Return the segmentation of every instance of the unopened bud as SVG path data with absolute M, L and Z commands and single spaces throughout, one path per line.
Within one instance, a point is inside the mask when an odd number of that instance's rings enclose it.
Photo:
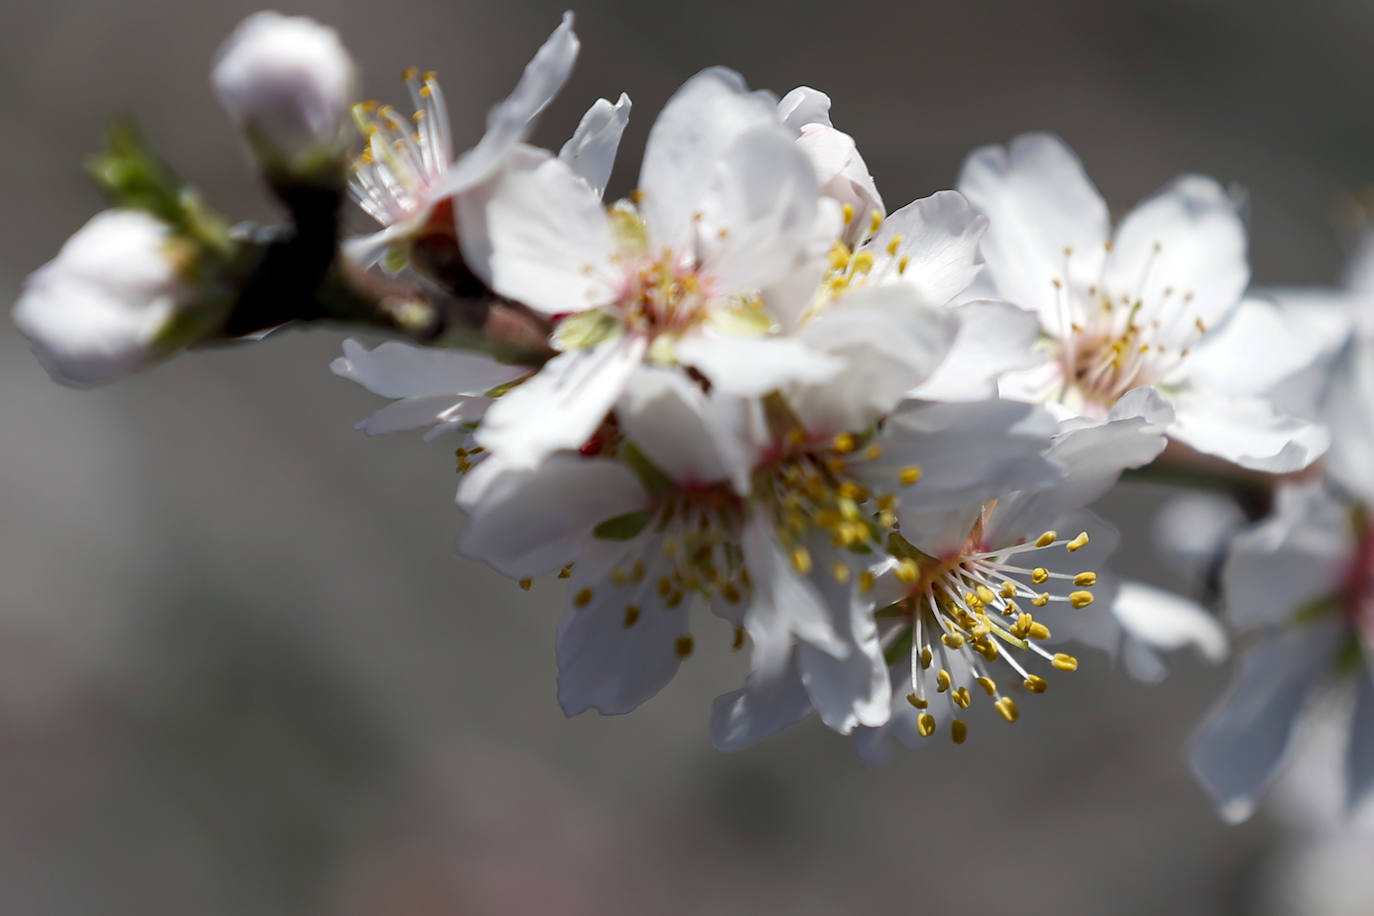
M 166 224 L 142 211 L 117 209 L 97 214 L 65 243 L 56 257 L 26 279 L 23 291 L 11 314 L 17 327 L 30 341 L 36 356 L 55 381 L 78 388 L 111 382 L 190 343 L 185 334 L 201 324 L 193 287 L 185 281 L 185 270 L 196 257 L 195 247 L 174 234 Z
M 288 17 L 275 12 L 260 12 L 246 18 L 220 47 L 211 77 L 221 103 L 246 136 L 268 173 L 276 177 L 309 178 L 325 172 L 340 174 L 345 154 L 343 135 L 349 105 L 354 99 L 357 80 L 354 63 L 334 30 L 305 17 Z

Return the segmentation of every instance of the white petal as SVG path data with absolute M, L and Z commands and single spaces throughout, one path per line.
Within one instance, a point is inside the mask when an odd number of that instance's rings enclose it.
M 1194 771 L 1228 821 L 1237 822 L 1248 819 L 1288 749 L 1296 720 L 1312 690 L 1330 674 L 1331 658 L 1341 634 L 1338 624 L 1332 622 L 1288 632 L 1247 652 L 1225 698 L 1211 711 L 1195 738 L 1190 760 Z
M 962 194 L 955 191 L 940 191 L 933 195 L 913 202 L 889 215 L 874 238 L 864 247 L 875 252 L 885 252 L 900 235 L 894 256 L 907 259 L 906 267 L 899 281 L 913 287 L 928 305 L 943 305 L 965 290 L 979 273 L 982 263 L 979 253 L 979 242 L 988 227 L 988 218 L 977 213 Z
M 1219 663 L 1227 656 L 1228 642 L 1224 629 L 1216 618 L 1197 603 L 1178 594 L 1137 582 L 1126 581 L 1121 584 L 1111 609 L 1129 635 L 1157 649 L 1170 651 L 1189 646 L 1195 648 L 1208 662 Z
M 1374 504 L 1374 346 L 1364 341 L 1351 341 L 1337 361 L 1326 398 L 1322 407 L 1322 415 L 1332 434 L 1332 442 L 1325 461 L 1328 473 L 1344 487 L 1368 504 Z
M 1222 575 L 1227 617 L 1237 626 L 1252 628 L 1284 623 L 1308 603 L 1334 597 L 1340 589 L 1347 565 L 1356 547 L 1346 507 L 1326 490 L 1320 481 L 1281 486 L 1273 514 L 1261 524 L 1237 536 L 1232 543 Z
M 802 255 L 814 226 L 819 195 L 816 179 L 808 160 L 777 124 L 766 124 L 744 131 L 723 151 L 713 179 L 700 203 L 695 250 L 700 253 L 704 272 L 715 281 L 718 296 L 755 291 L 783 277 Z
M 668 609 L 656 592 L 660 571 L 652 566 L 639 584 L 619 588 L 606 579 L 579 576 L 575 568 L 570 588 L 571 599 L 559 623 L 556 647 L 558 662 L 558 697 L 565 714 L 573 716 L 590 708 L 607 715 L 627 713 L 660 691 L 674 676 L 682 662 L 675 645 L 678 638 L 688 635 L 687 603 Z M 646 556 L 661 556 L 663 546 L 653 539 L 644 550 Z M 592 591 L 588 602 L 579 608 L 575 597 L 586 587 Z M 626 627 L 626 613 L 631 605 L 639 611 L 633 624 Z
M 1056 329 L 1060 325 L 1058 301 L 1051 281 L 1057 277 L 1076 289 L 1097 281 L 1111 224 L 1105 202 L 1085 172 L 1079 159 L 1059 138 L 1046 134 L 1027 134 L 1015 138 L 1007 149 L 997 146 L 982 147 L 968 156 L 959 175 L 958 188 L 979 212 L 990 218 L 989 228 L 982 241 L 982 252 L 1000 297 L 1038 313 L 1047 328 Z
M 1246 522 L 1245 515 L 1233 499 L 1199 490 L 1187 492 L 1166 502 L 1160 509 L 1153 522 L 1153 540 L 1161 559 L 1170 571 L 1196 587 L 1203 586 L 1216 571 L 1233 537 Z
M 1366 662 L 1354 673 L 1357 680 L 1355 708 L 1350 728 L 1346 754 L 1346 771 L 1347 781 L 1346 808 L 1351 812 L 1374 791 L 1374 667 L 1368 663 L 1369 656 L 1366 651 Z
M 476 146 L 460 157 L 448 171 L 441 186 L 431 198 L 437 200 L 465 191 L 489 177 L 518 144 L 528 136 L 537 117 L 564 85 L 576 59 L 581 44 L 573 31 L 573 15 L 567 11 L 560 24 L 530 60 L 513 92 L 488 112 L 486 131 Z
M 1200 319 L 1206 327 L 1218 326 L 1238 303 L 1249 281 L 1246 229 L 1236 203 L 1215 180 L 1203 176 L 1183 175 L 1134 208 L 1119 225 L 1103 274 L 1103 286 L 1114 296 L 1144 302 L 1143 315 L 1162 320 L 1164 340 L 1175 347 L 1186 346 L 1196 338 L 1195 322 Z
M 962 401 L 996 398 L 998 392 L 998 380 L 1007 372 L 1030 369 L 1044 361 L 1044 354 L 1032 349 L 1041 332 L 1037 317 L 1011 304 L 997 301 L 976 300 L 948 309 L 949 313 L 958 323 L 955 337 L 944 359 L 933 373 L 910 392 L 910 397 L 927 400 Z
M 655 246 L 683 250 L 694 229 L 693 215 L 701 206 L 723 153 L 741 133 L 755 126 L 776 123 L 775 104 L 765 93 L 750 93 L 738 73 L 720 67 L 705 69 L 688 80 L 668 101 L 650 131 L 638 185 L 644 196 L 640 206 Z
M 467 398 L 451 395 L 434 395 L 401 399 L 375 412 L 355 427 L 370 436 L 429 427 L 438 425 L 437 434 L 447 428 L 480 420 L 492 401 L 485 398 Z M 433 434 L 425 436 L 427 441 L 433 438 Z
M 604 190 L 611 174 L 619 144 L 630 115 L 631 101 L 623 92 L 613 106 L 607 99 L 598 99 L 584 115 L 573 135 L 560 149 L 559 158 L 568 164 L 574 173 L 590 186 L 599 196 L 604 195 Z
M 777 110 L 779 120 L 790 129 L 799 133 L 806 124 L 815 124 L 830 125 L 829 110 L 832 102 L 825 93 L 807 86 L 800 86 L 787 93 L 778 103 Z
M 386 342 L 369 351 L 356 340 L 346 339 L 343 343 L 344 356 L 334 360 L 329 367 L 333 373 L 356 382 L 375 394 L 391 398 L 449 395 L 479 395 L 529 374 L 529 368 L 504 364 L 484 355 L 448 349 L 419 347 L 399 342 Z
M 1321 423 L 1279 413 L 1268 400 L 1226 395 L 1215 391 L 1187 390 L 1172 396 L 1176 417 L 1167 434 L 1201 452 L 1229 460 L 1245 468 L 1272 473 L 1287 473 L 1305 468 L 1325 452 L 1331 440 L 1327 430 Z
M 916 385 L 929 376 L 943 362 L 956 333 L 956 319 L 945 312 L 925 306 L 902 285 L 866 287 L 846 295 L 802 327 L 797 336 L 814 350 L 843 360 L 844 370 L 819 384 L 793 387 L 787 397 L 801 421 L 813 432 L 830 434 L 863 430 L 890 411 Z
M 601 198 L 564 163 L 545 152 L 521 146 L 510 155 L 505 167 L 490 181 L 456 199 L 463 254 L 472 271 L 497 292 L 548 315 L 584 310 L 613 300 L 618 272 L 612 266 L 613 239 Z
M 1211 391 L 1221 391 L 1242 396 L 1268 394 L 1319 359 L 1329 359 L 1334 350 L 1334 341 L 1326 334 L 1309 331 L 1309 325 L 1271 303 L 1256 299 L 1242 301 L 1226 321 L 1208 334 L 1194 348 L 1183 367 L 1195 387 Z
M 870 213 L 885 213 L 884 204 L 866 164 L 860 154 L 852 137 L 827 125 L 812 123 L 804 126 L 796 143 L 811 162 L 821 193 L 838 204 L 851 206 L 856 216 L 845 228 L 843 240 L 852 246 L 867 232 Z
M 752 456 L 747 454 L 744 442 L 733 441 L 721 423 L 716 407 L 695 383 L 690 381 L 678 369 L 646 366 L 638 370 L 630 379 L 616 407 L 616 413 L 622 432 L 642 450 L 655 465 L 680 484 L 687 486 L 706 485 L 733 478 L 740 487 L 746 484 L 738 477 Z
M 744 616 L 744 625 L 752 640 L 751 669 L 781 670 L 784 657 L 791 652 L 793 637 L 842 658 L 849 650 L 849 645 L 836 633 L 829 608 L 813 583 L 797 574 L 775 541 L 766 522 L 756 514 L 751 514 L 742 529 L 741 544 L 753 587 L 752 598 Z
M 477 434 L 477 441 L 493 453 L 514 464 L 529 468 L 557 450 L 579 448 L 594 434 L 622 392 L 629 377 L 640 366 L 646 345 L 642 337 L 630 336 L 606 341 L 589 350 L 569 351 L 552 359 L 527 381 L 504 395 L 490 408 Z
M 512 468 L 495 458 L 487 459 L 469 471 L 458 491 L 458 502 L 471 516 L 458 544 L 463 554 L 484 560 L 506 575 L 517 577 L 545 574 L 577 560 L 590 545 L 594 547 L 593 528 L 607 519 L 648 507 L 649 498 L 631 471 L 619 462 L 605 459 L 589 459 L 573 454 L 558 454 L 534 468 Z
M 677 344 L 675 352 L 678 360 L 699 370 L 722 392 L 739 397 L 758 397 L 791 383 L 819 383 L 832 378 L 845 368 L 843 360 L 815 350 L 797 338 L 735 336 L 702 330 L 684 336 Z
M 861 595 L 851 579 L 843 586 L 833 581 L 827 564 L 823 563 L 813 579 L 831 609 L 837 635 L 849 645 L 849 651 L 841 658 L 806 644 L 797 646 L 798 665 L 802 680 L 813 705 L 827 726 L 843 734 L 849 734 L 857 726 L 877 727 L 885 723 L 891 715 L 891 690 L 887 668 L 874 619 L 872 602 Z
M 784 667 L 777 671 L 751 670 L 744 688 L 721 695 L 712 702 L 711 725 L 714 746 L 721 751 L 739 750 L 780 732 L 804 719 L 814 711 L 799 674 L 795 654 L 789 653 Z

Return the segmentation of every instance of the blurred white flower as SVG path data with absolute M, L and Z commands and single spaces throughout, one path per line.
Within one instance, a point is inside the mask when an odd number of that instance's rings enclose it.
M 17 327 L 28 338 L 37 357 L 55 381 L 76 387 L 108 383 L 167 355 L 188 342 L 186 332 L 194 326 L 198 307 L 194 288 L 183 276 L 196 255 L 164 223 L 139 210 L 107 210 L 96 215 L 64 244 L 55 258 L 28 277 L 11 315 Z
M 883 216 L 886 211 L 874 181 L 852 137 L 834 128 L 829 117 L 830 99 L 823 93 L 809 87 L 798 87 L 783 97 L 778 105 L 778 116 L 795 137 L 798 145 L 807 155 L 815 171 L 822 193 L 861 218 L 847 221 L 842 237 L 846 244 L 852 245 L 859 240 L 872 213 Z
M 250 16 L 241 23 L 219 49 L 211 77 L 218 98 L 268 167 L 292 174 L 306 173 L 323 164 L 335 168 L 348 109 L 356 90 L 357 77 L 353 61 L 334 30 L 305 17 L 290 17 L 266 10 Z
M 1124 394 L 1143 385 L 1158 389 L 1174 412 L 1167 434 L 1199 450 L 1259 471 L 1282 472 L 1303 468 L 1325 450 L 1328 438 L 1322 426 L 1277 410 L 1270 393 L 1275 383 L 1300 368 L 1310 355 L 1296 347 L 1281 323 L 1250 315 L 1269 306 L 1241 300 L 1249 280 L 1245 228 L 1236 203 L 1214 179 L 1194 175 L 1182 176 L 1129 212 L 1113 233 L 1106 205 L 1075 155 L 1058 139 L 1041 133 L 1018 136 L 1007 148 L 992 146 L 973 151 L 964 164 L 958 187 L 991 222 L 982 247 L 997 294 L 1038 315 L 1052 359 L 1044 366 L 1003 382 L 1003 394 L 1047 403 L 1065 416 L 1103 417 Z
M 455 159 L 447 111 L 435 74 L 411 69 L 404 75 L 415 109 L 413 118 L 405 118 L 390 107 L 370 101 L 353 106 L 354 117 L 368 144 L 354 165 L 349 190 L 361 208 L 384 227 L 380 232 L 346 243 L 348 256 L 367 267 L 380 262 L 390 247 L 403 244 L 433 222 L 445 232 L 453 233 L 452 211 L 440 205 L 488 178 L 532 129 L 534 121 L 565 83 L 581 46 L 572 29 L 572 13 L 565 13 L 562 22 L 531 60 L 513 92 L 488 112 L 486 131 L 476 146 Z

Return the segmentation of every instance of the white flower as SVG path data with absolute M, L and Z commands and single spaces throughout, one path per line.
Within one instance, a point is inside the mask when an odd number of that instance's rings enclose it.
M 338 150 L 349 104 L 354 96 L 357 79 L 354 64 L 335 31 L 305 17 L 289 17 L 273 12 L 258 12 L 243 21 L 220 48 L 212 74 L 213 86 L 223 105 L 269 165 L 291 171 L 308 170 L 319 156 L 331 163 Z
M 1004 394 L 1048 403 L 1063 415 L 1104 416 L 1125 393 L 1142 386 L 1157 387 L 1175 412 L 1167 434 L 1197 449 L 1257 470 L 1280 472 L 1303 468 L 1325 449 L 1328 437 L 1320 426 L 1277 410 L 1267 389 L 1276 380 L 1271 373 L 1251 371 L 1269 363 L 1292 367 L 1288 334 L 1227 334 L 1227 326 L 1245 322 L 1244 314 L 1260 305 L 1241 302 L 1249 279 L 1245 228 L 1235 203 L 1213 179 L 1193 175 L 1180 177 L 1130 212 L 1112 234 L 1106 205 L 1073 153 L 1055 137 L 1035 133 L 1016 138 L 1008 148 L 986 147 L 973 152 L 963 166 L 958 188 L 992 221 L 982 247 L 997 294 L 1038 314 L 1052 360 L 1043 367 L 1002 383 Z
M 529 374 L 528 368 L 500 363 L 484 355 L 447 349 L 424 348 L 398 342 L 386 342 L 369 351 L 352 339 L 343 341 L 344 356 L 334 360 L 329 368 L 337 375 L 353 380 L 373 393 L 396 401 L 357 424 L 368 436 L 427 427 L 426 442 L 450 431 L 475 427 L 491 403 L 494 391 Z
M 195 298 L 194 288 L 184 279 L 181 268 L 189 266 L 195 255 L 160 221 L 142 211 L 110 210 L 97 214 L 64 244 L 55 259 L 29 276 L 12 314 L 15 324 L 29 340 L 38 359 L 56 382 L 77 387 L 95 385 L 115 380 L 173 352 L 193 339 L 201 321 L 213 318 Z
M 763 94 L 747 92 L 738 75 L 716 68 L 694 76 L 669 101 L 650 132 L 636 203 L 604 208 L 600 196 L 563 161 L 528 147 L 517 149 L 494 180 L 458 200 L 464 254 L 473 271 L 499 293 L 559 321 L 553 344 L 564 352 L 492 408 L 479 432 L 479 442 L 529 467 L 560 448 L 577 448 L 592 434 L 642 362 L 694 367 L 718 389 L 740 396 L 758 396 L 791 379 L 825 380 L 838 372 L 839 362 L 772 333 L 773 321 L 757 293 L 794 267 L 811 237 L 818 204 L 817 182 L 808 162 L 776 120 L 773 103 Z
M 354 116 L 369 143 L 354 166 L 349 190 L 360 207 L 384 227 L 380 232 L 348 243 L 347 250 L 351 258 L 367 266 L 377 263 L 391 246 L 408 241 L 434 220 L 442 231 L 452 233 L 452 213 L 436 210 L 440 204 L 487 179 L 532 129 L 534 121 L 565 83 L 579 50 L 579 42 L 572 29 L 572 14 L 565 13 L 562 22 L 526 67 L 514 91 L 489 111 L 485 133 L 477 145 L 454 160 L 448 113 L 435 75 L 411 69 L 404 74 L 415 108 L 414 118 L 406 119 L 390 107 L 371 102 L 354 106 Z
M 1200 728 L 1192 750 L 1192 767 L 1228 821 L 1248 818 L 1289 751 L 1300 715 L 1328 684 L 1351 681 L 1356 700 L 1348 728 L 1344 798 L 1350 808 L 1374 788 L 1374 598 L 1374 538 L 1366 512 L 1355 512 L 1321 480 L 1287 486 L 1279 490 L 1275 515 L 1235 539 L 1223 575 L 1227 617 L 1241 629 L 1266 631 L 1270 634 L 1245 654 L 1231 687 Z
M 829 112 L 831 102 L 827 95 L 809 87 L 798 87 L 782 98 L 778 105 L 778 115 L 783 124 L 793 132 L 799 147 L 806 153 L 814 168 L 822 193 L 863 218 L 858 220 L 850 219 L 841 240 L 851 245 L 858 241 L 871 214 L 884 215 L 886 211 L 874 181 L 851 136 L 835 129 L 831 124 Z
M 620 140 L 628 121 L 631 109 L 631 100 L 623 92 L 614 104 L 605 99 L 598 99 L 585 113 L 573 135 L 560 149 L 559 158 L 599 196 L 603 195 L 613 167 Z

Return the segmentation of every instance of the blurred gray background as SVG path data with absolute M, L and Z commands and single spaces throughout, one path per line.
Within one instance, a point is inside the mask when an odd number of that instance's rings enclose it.
M 451 551 L 459 526 L 451 451 L 405 436 L 368 440 L 350 427 L 381 402 L 327 372 L 342 335 L 286 332 L 254 347 L 189 355 L 108 390 L 74 393 L 51 384 L 8 325 L 0 340 L 0 912 L 7 914 L 699 914 L 899 912 L 1221 913 L 1279 911 L 1264 883 L 1280 839 L 1269 818 L 1227 829 L 1214 816 L 1181 759 L 1187 735 L 1226 677 L 1183 657 L 1165 686 L 1142 688 L 1095 656 L 1027 707 L 1015 728 L 980 717 L 962 749 L 940 740 L 879 767 L 862 766 L 846 741 L 811 723 L 744 754 L 720 755 L 709 746 L 708 701 L 743 675 L 725 646 L 704 646 L 666 691 L 631 717 L 564 719 L 555 701 L 552 641 L 561 594 L 553 584 L 525 593 Z M 1273 283 L 1329 281 L 1342 261 L 1332 210 L 1343 194 L 1374 180 L 1374 5 L 1353 0 L 1044 0 L 997 3 L 587 0 L 576 9 L 584 57 L 537 139 L 558 145 L 593 98 L 629 91 L 636 105 L 614 190 L 628 190 L 651 117 L 678 83 L 705 64 L 727 63 L 778 93 L 805 82 L 833 95 L 835 125 L 854 134 L 891 207 L 950 185 L 967 150 L 1035 127 L 1058 131 L 1074 145 L 1118 212 L 1180 171 L 1206 171 L 1250 191 L 1256 280 Z M 273 218 L 208 87 L 209 58 L 252 2 L 11 3 L 0 40 L 6 217 L 0 274 L 5 299 L 101 204 L 79 169 L 107 118 L 133 111 L 166 155 L 232 217 Z M 561 4 L 324 0 L 289 6 L 338 27 L 365 69 L 369 95 L 404 102 L 399 74 L 409 63 L 439 69 L 463 145 L 557 21 Z M 1160 494 L 1133 491 L 1108 507 L 1127 530 L 1127 569 L 1149 571 L 1142 511 Z

